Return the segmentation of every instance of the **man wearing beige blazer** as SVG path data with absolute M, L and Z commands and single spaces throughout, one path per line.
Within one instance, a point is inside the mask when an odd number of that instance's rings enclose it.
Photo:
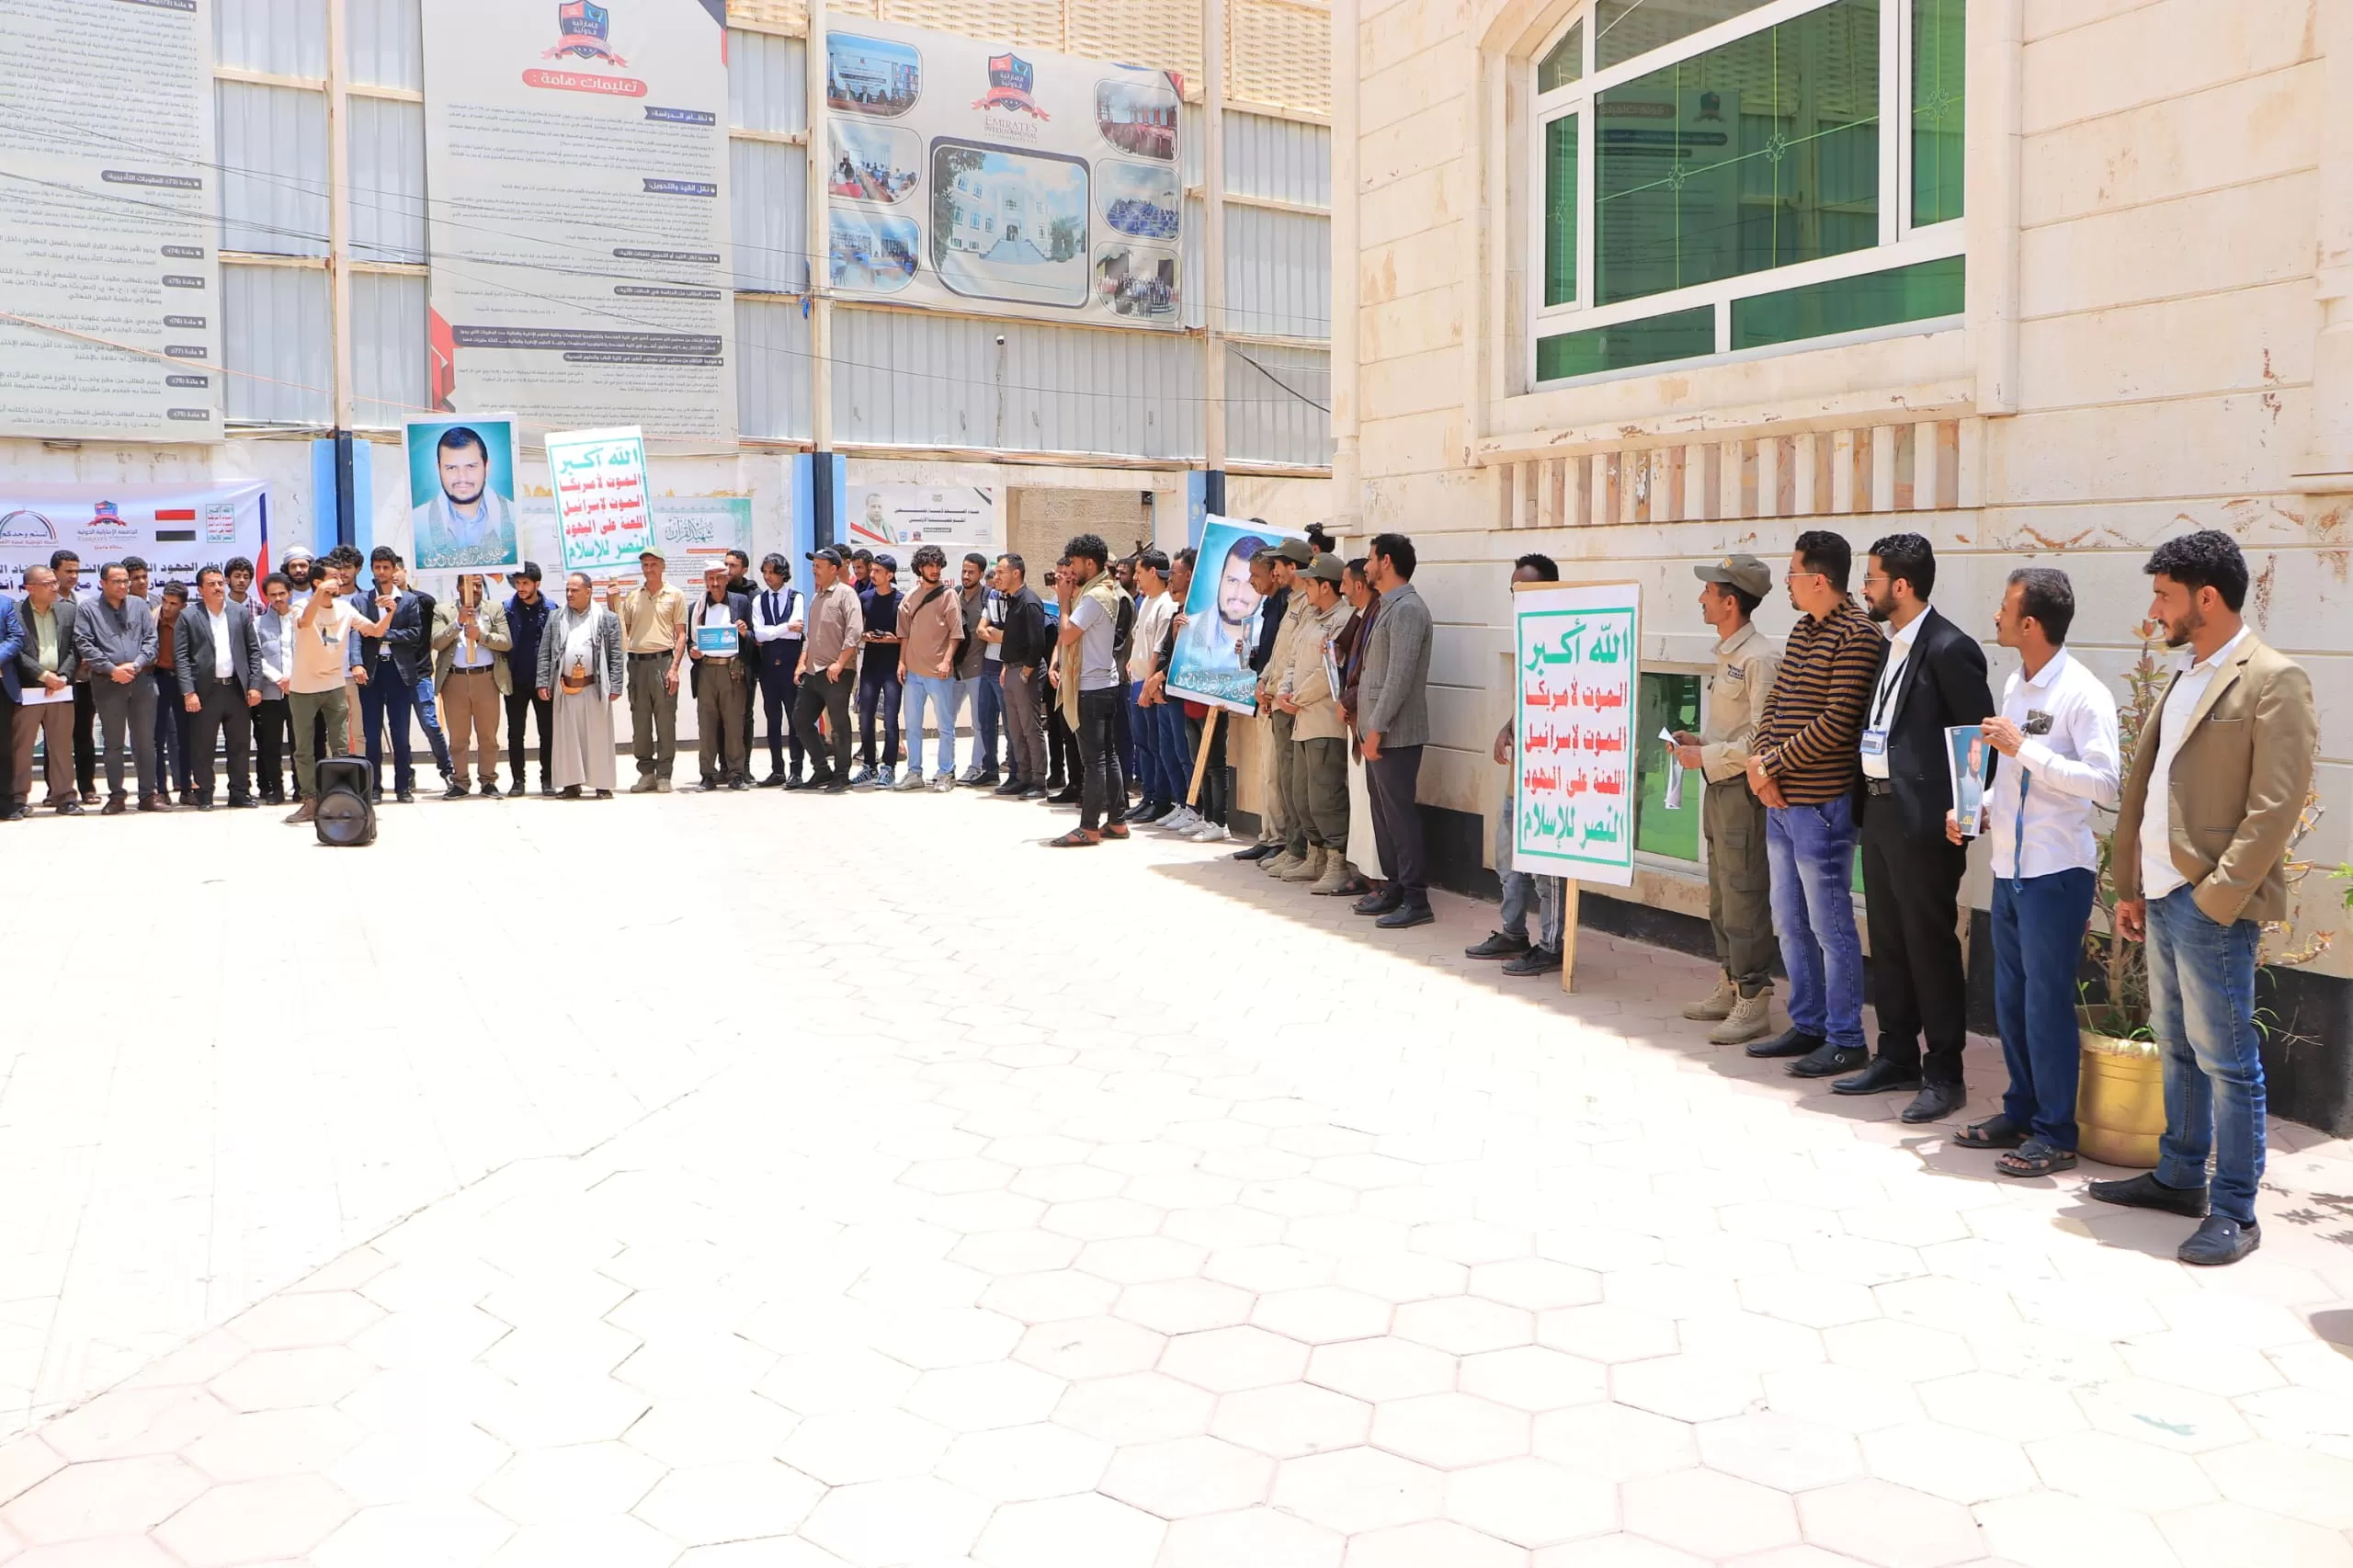
M 2164 542 L 2144 565 L 2155 586 L 2150 618 L 2165 624 L 2168 646 L 2188 649 L 2137 742 L 2111 846 L 2118 930 L 2127 940 L 2146 940 L 2152 1027 L 2161 1049 L 2167 1126 L 2154 1173 L 2088 1185 L 2094 1199 L 2203 1219 L 2177 1256 L 2190 1265 L 2234 1264 L 2260 1245 L 2254 1204 L 2265 1161 L 2265 1083 L 2252 1007 L 2260 925 L 2287 917 L 2284 862 L 2309 791 L 2316 742 L 2316 714 L 2306 672 L 2256 638 L 2240 616 L 2250 576 L 2239 547 L 2226 532 L 2204 530 Z

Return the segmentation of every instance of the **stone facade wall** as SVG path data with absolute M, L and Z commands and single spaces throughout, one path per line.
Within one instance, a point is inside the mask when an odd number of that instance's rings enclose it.
M 1991 646 L 1993 613 L 2007 571 L 2029 561 L 2064 566 L 2078 587 L 2075 650 L 2109 676 L 2137 657 L 2146 551 L 2168 534 L 2213 526 L 2240 538 L 2256 574 L 2249 620 L 2311 669 L 2322 706 L 2322 824 L 2304 850 L 2329 866 L 2346 858 L 2352 818 L 2353 487 L 2343 280 L 2353 176 L 2328 83 L 2353 83 L 2353 28 L 2324 1 L 1973 0 L 1970 27 L 1969 312 L 1965 328 L 1523 393 L 1515 255 L 1526 195 L 1499 149 L 1509 144 L 1508 51 L 1529 49 L 1569 7 L 1415 0 L 1362 0 L 1358 56 L 1360 444 L 1365 528 L 1414 534 L 1438 620 L 1437 748 L 1422 772 L 1426 804 L 1485 816 L 1503 787 L 1487 748 L 1504 718 L 1507 562 L 1525 550 L 1553 554 L 1572 579 L 1638 578 L 1645 585 L 1645 666 L 1704 669 L 1711 639 L 1698 619 L 1690 564 L 1740 550 L 1778 561 L 1804 528 L 1837 528 L 1862 551 L 1883 532 L 1925 532 L 1940 554 L 1937 608 L 1986 638 L 1996 687 L 2016 662 Z M 1643 903 L 1703 913 L 1705 892 L 1693 876 L 1661 869 L 1637 885 Z M 2338 889 L 2316 876 L 2304 888 L 2307 921 L 2332 929 Z M 1759 612 L 1766 631 L 1785 633 L 1794 615 L 1785 601 Z M 2313 967 L 2353 975 L 2353 943 Z

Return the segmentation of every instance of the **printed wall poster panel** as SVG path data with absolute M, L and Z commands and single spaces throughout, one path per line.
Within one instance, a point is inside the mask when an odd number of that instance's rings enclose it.
M 199 567 L 242 556 L 259 562 L 268 555 L 267 492 L 263 481 L 220 483 L 101 485 L 89 483 L 0 485 L 0 591 L 21 595 L 25 569 L 36 564 L 46 566 L 56 550 L 73 550 L 84 563 L 82 585 L 94 588 L 99 564 L 137 553 L 150 563 L 152 582 L 158 585 L 176 577 L 193 585 Z
M 454 414 L 511 407 L 535 430 L 640 426 L 649 437 L 733 437 L 735 427 L 725 24 L 722 0 L 550 0 L 484 5 L 476 0 L 423 0 L 435 401 Z
M 829 272 L 836 290 L 970 312 L 1178 328 L 1183 204 L 1176 161 L 1181 86 L 1172 75 L 863 19 L 827 37 Z
M 414 421 L 404 426 L 412 521 L 412 572 L 494 572 L 515 568 L 522 559 L 515 506 L 516 421 L 514 415 L 485 415 L 457 421 Z
M 1635 583 L 1518 585 L 1514 600 L 1518 699 L 1516 707 L 1514 864 L 1518 869 L 1619 887 L 1631 884 L 1635 850 L 1636 751 L 1640 590 Z
M 547 462 L 560 522 L 563 567 L 567 571 L 602 573 L 634 564 L 654 538 L 648 503 L 646 462 L 642 432 L 633 426 L 605 430 L 551 434 L 546 439 Z
M 1166 686 L 1169 693 L 1247 716 L 1256 713 L 1256 676 L 1246 662 L 1259 634 L 1262 597 L 1251 585 L 1251 558 L 1295 535 L 1211 514 L 1205 517 L 1198 565 L 1183 608 L 1188 619 L 1173 651 Z
M 996 491 L 989 486 L 915 484 L 901 483 L 859 483 L 853 479 L 848 493 L 850 510 L 849 543 L 874 549 L 898 549 L 927 543 L 962 545 L 990 552 L 1001 548 Z
M 0 225 L 0 311 L 22 320 L 0 323 L 0 429 L 19 437 L 204 442 L 222 437 L 215 114 L 210 74 L 214 0 L 7 0 L 0 11 L 0 161 L 9 174 L 7 220 Z

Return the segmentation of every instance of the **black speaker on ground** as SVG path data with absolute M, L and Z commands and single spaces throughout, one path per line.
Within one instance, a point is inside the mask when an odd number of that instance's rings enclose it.
M 317 801 L 314 826 L 320 843 L 332 846 L 362 846 L 372 843 L 376 835 L 376 817 L 369 799 L 372 784 L 372 769 L 367 761 L 358 757 L 322 759 L 316 766 Z

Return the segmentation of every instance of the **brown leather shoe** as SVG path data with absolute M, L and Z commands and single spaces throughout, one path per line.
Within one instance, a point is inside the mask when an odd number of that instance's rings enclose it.
M 100 812 L 101 816 L 123 814 L 128 810 L 126 798 L 119 794 L 107 797 L 106 801 Z
M 175 809 L 167 794 L 160 791 L 147 797 L 141 802 L 140 810 L 143 812 L 169 812 Z
M 283 819 L 287 824 L 300 824 L 313 822 L 316 816 L 316 805 L 313 800 L 304 799 L 295 811 Z

